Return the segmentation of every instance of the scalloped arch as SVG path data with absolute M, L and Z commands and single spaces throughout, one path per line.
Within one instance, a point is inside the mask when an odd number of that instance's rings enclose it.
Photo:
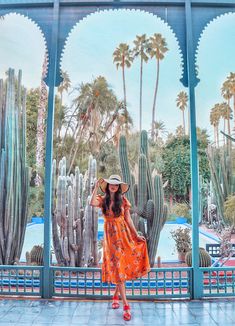
M 197 41 L 195 51 L 194 58 L 195 64 L 197 64 L 199 51 L 201 41 L 203 37 L 203 35 L 207 29 L 211 27 L 211 25 L 217 21 L 221 18 L 227 16 L 234 15 L 235 18 L 235 12 L 229 11 L 229 12 L 217 14 L 204 25 L 203 29 L 202 29 Z
M 180 80 L 182 81 L 184 73 L 184 65 L 183 52 L 180 46 L 180 44 L 176 34 L 170 24 L 162 18 L 156 14 L 146 9 L 135 9 L 133 8 L 131 9 L 121 8 L 103 9 L 99 9 L 85 15 L 84 15 L 82 19 L 81 19 L 72 26 L 67 34 L 67 35 L 64 42 L 59 59 L 59 67 L 60 77 L 61 79 L 62 63 L 63 59 L 65 50 L 68 43 L 68 41 L 71 35 L 79 24 L 83 21 L 87 20 L 91 16 L 100 12 L 120 11 L 135 12 L 143 12 L 154 17 L 155 17 L 165 25 L 166 25 L 170 32 L 171 32 L 175 39 L 177 44 L 180 57 L 180 66 L 182 67 L 181 72 Z
M 18 11 L 11 11 L 7 12 L 2 15 L 3 17 L 7 16 L 14 15 L 20 16 L 26 19 L 31 22 L 31 23 L 37 27 L 40 33 L 41 34 L 45 49 L 46 59 L 47 57 L 46 73 L 44 79 L 46 79 L 48 74 L 49 58 L 48 50 L 48 46 L 47 43 L 46 38 L 41 27 L 33 18 L 26 14 L 17 12 Z

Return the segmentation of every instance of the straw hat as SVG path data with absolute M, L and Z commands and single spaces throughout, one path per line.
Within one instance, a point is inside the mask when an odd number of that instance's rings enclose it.
M 102 192 L 105 193 L 107 185 L 108 184 L 121 185 L 122 194 L 126 193 L 129 189 L 129 185 L 126 183 L 124 183 L 119 175 L 112 175 L 107 179 L 101 178 L 99 182 L 99 186 Z

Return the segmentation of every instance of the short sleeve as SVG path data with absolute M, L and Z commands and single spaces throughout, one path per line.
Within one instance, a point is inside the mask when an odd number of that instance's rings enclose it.
M 97 195 L 96 198 L 97 201 L 99 202 L 98 207 L 100 207 L 101 209 L 103 201 L 103 197 L 101 195 Z
M 123 202 L 124 212 L 130 209 L 131 208 L 131 204 L 126 197 L 123 197 Z

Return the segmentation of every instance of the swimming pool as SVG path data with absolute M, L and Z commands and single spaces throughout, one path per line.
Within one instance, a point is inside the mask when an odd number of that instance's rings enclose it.
M 171 261 L 178 260 L 178 255 L 175 249 L 175 243 L 171 236 L 171 230 L 174 230 L 180 226 L 180 227 L 184 228 L 189 226 L 182 224 L 178 224 L 166 223 L 163 228 L 160 235 L 159 243 L 156 258 L 159 256 L 161 257 L 161 261 Z M 25 262 L 25 253 L 31 250 L 34 245 L 43 245 L 44 224 L 29 224 L 26 229 L 25 239 L 22 252 L 20 261 Z M 210 235 L 206 235 L 201 232 L 199 234 L 199 243 L 200 247 L 206 247 L 206 243 L 218 243 L 217 239 L 212 239 Z M 99 218 L 98 232 L 98 236 L 100 239 L 103 235 L 103 220 Z M 53 256 L 53 263 L 55 259 Z

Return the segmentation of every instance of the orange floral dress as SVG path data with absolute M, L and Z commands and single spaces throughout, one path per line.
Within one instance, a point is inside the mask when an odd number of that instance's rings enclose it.
M 111 209 L 109 210 L 106 215 L 103 215 L 104 219 L 104 232 L 103 253 L 102 276 L 102 282 L 106 282 L 116 284 L 124 281 L 138 278 L 147 274 L 150 270 L 149 260 L 146 241 L 138 241 L 133 237 L 130 229 L 125 217 L 125 212 L 130 209 L 131 205 L 129 201 L 123 195 L 123 200 L 120 217 L 115 217 Z M 96 195 L 99 202 L 99 206 L 101 209 L 104 197 L 100 195 Z

